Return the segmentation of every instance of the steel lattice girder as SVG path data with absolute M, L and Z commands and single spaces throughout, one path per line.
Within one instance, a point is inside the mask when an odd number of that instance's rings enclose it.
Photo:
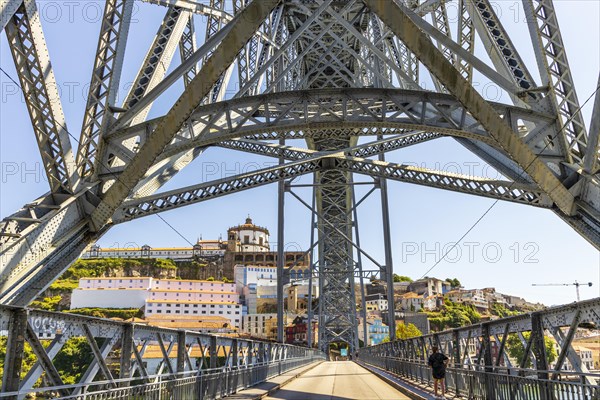
M 588 141 L 589 150 L 586 154 L 584 166 L 584 170 L 591 175 L 600 174 L 600 75 L 599 75 L 593 109 L 589 135 L 589 143 Z
M 188 21 L 189 13 L 177 8 L 172 8 L 167 11 L 154 40 L 133 82 L 134 82 L 123 104 L 123 109 L 131 108 L 145 96 L 164 78 Z M 121 161 L 118 165 L 123 165 L 124 161 L 128 161 L 135 155 L 131 150 L 139 145 L 135 140 L 131 140 L 118 148 L 109 148 L 101 142 L 98 152 L 98 173 L 102 174 L 110 166 L 114 166 L 117 160 Z M 127 125 L 136 124 L 145 121 L 151 105 L 148 105 L 145 109 L 139 112 Z M 120 157 L 115 157 L 114 152 L 120 152 Z
M 282 157 L 286 160 L 299 160 L 308 158 L 315 155 L 318 151 L 288 146 L 284 146 L 261 141 L 245 139 L 234 140 L 221 142 L 216 146 L 230 149 L 277 158 Z M 390 137 L 386 139 L 349 148 L 343 151 L 357 157 L 369 157 L 424 142 L 442 137 L 442 135 L 428 132 L 410 132 L 399 135 Z
M 523 0 L 523 5 L 534 47 L 534 51 L 538 64 L 543 86 L 548 86 L 549 93 L 562 128 L 562 138 L 568 144 L 568 160 L 577 164 L 581 164 L 587 151 L 587 134 L 576 92 L 560 31 L 552 0 Z
M 19 213 L 27 213 L 32 210 L 46 210 L 45 214 L 33 222 L 21 220 L 17 217 L 9 217 L 3 221 L 3 229 L 12 229 L 16 232 L 14 236 L 4 237 L 0 249 L 0 256 L 2 260 L 0 272 L 0 303 L 26 305 L 36 298 L 38 294 L 45 290 L 74 261 L 97 236 L 90 233 L 88 223 L 85 218 L 81 218 L 81 207 L 78 203 L 85 198 L 85 192 L 80 192 L 78 196 L 69 197 L 57 205 L 53 204 L 53 196 L 49 195 L 26 207 Z M 53 205 L 47 207 L 48 202 Z
M 278 3 L 278 1 L 265 0 L 258 2 L 254 1 L 240 13 L 240 17 L 207 62 L 203 66 L 200 72 L 194 79 L 163 121 L 159 124 L 153 133 L 151 141 L 144 143 L 139 152 L 119 178 L 107 191 L 102 201 L 91 215 L 93 228 L 99 230 L 103 228 L 122 201 L 126 199 L 131 191 L 155 161 L 197 107 L 222 74 L 234 60 L 238 50 L 244 45 Z
M 5 27 L 21 5 L 23 4 L 23 0 L 7 0 L 0 3 L 0 31 L 4 31 Z
M 329 89 L 296 91 L 248 97 L 200 107 L 191 117 L 192 124 L 184 127 L 164 150 L 160 157 L 167 157 L 192 148 L 206 146 L 230 139 L 273 132 L 304 130 L 308 126 L 321 128 L 358 129 L 377 127 L 430 131 L 452 136 L 470 138 L 492 145 L 498 144 L 463 106 L 450 95 L 392 89 L 371 89 L 349 88 L 335 90 Z M 498 113 L 506 118 L 509 125 L 517 127 L 519 119 L 531 127 L 523 138 L 535 149 L 543 138 L 541 134 L 553 131 L 554 123 L 550 116 L 525 109 L 498 104 L 493 104 Z M 113 147 L 118 147 L 119 143 L 135 137 L 142 143 L 150 137 L 146 132 L 152 132 L 163 119 L 159 118 L 117 132 L 107 137 Z M 541 157 L 557 155 L 550 149 L 545 149 Z
M 348 344 L 351 355 L 358 347 L 358 336 L 354 287 L 354 264 L 352 242 L 353 217 L 350 211 L 352 207 L 352 188 L 349 184 L 350 173 L 337 169 L 323 169 L 316 174 L 316 181 L 319 185 L 316 191 L 316 203 L 319 250 L 318 274 L 319 278 L 319 346 L 323 352 L 328 352 L 330 343 L 335 342 L 344 342 Z M 318 151 L 336 151 L 348 147 L 357 140 L 342 136 L 330 138 L 323 134 L 323 137 L 310 142 L 311 147 Z
M 74 166 L 74 158 L 56 83 L 40 21 L 40 17 L 34 0 L 26 0 L 7 22 L 6 31 L 11 51 L 25 97 L 25 101 L 27 106 L 45 170 L 49 181 L 51 191 L 55 193 L 59 192 L 72 193 L 77 182 L 77 178 Z M 7 11 L 11 11 L 13 4 L 6 4 Z
M 310 138 L 321 129 L 353 130 L 355 135 L 396 134 L 411 130 L 452 136 L 517 183 L 503 182 L 488 191 L 496 199 L 521 186 L 535 194 L 507 195 L 519 201 L 531 199 L 536 205 L 548 206 L 547 197 L 529 185 L 531 181 L 511 158 L 518 158 L 521 150 L 498 151 L 497 137 L 482 127 L 471 103 L 464 107 L 450 96 L 421 91 L 408 100 L 399 97 L 411 94 L 378 89 L 342 88 L 329 100 L 326 87 L 281 94 L 280 89 L 315 84 L 314 79 L 304 79 L 301 74 L 317 74 L 323 85 L 374 85 L 376 78 L 385 81 L 393 70 L 400 87 L 417 87 L 419 68 L 415 55 L 419 52 L 411 40 L 418 36 L 397 36 L 397 27 L 384 25 L 356 1 L 344 2 L 342 10 L 337 2 L 289 2 L 295 9 L 293 18 L 283 6 L 249 37 L 260 38 L 263 52 L 255 62 L 255 39 L 243 43 L 251 67 L 247 85 L 262 89 L 259 83 L 266 79 L 267 89 L 280 92 L 199 107 L 181 129 L 173 128 L 174 138 L 151 163 L 147 176 L 132 180 L 129 195 L 148 195 L 202 152 L 203 147 L 210 145 L 232 146 L 232 139 L 244 137 L 251 139 Z M 469 78 L 474 68 L 506 89 L 519 107 L 491 104 L 494 110 L 522 140 L 562 180 L 571 179 L 582 166 L 567 157 L 561 143 L 568 143 L 573 159 L 584 157 L 587 174 L 596 172 L 597 146 L 585 147 L 585 129 L 577 111 L 578 104 L 551 1 L 523 1 L 533 18 L 530 28 L 542 79 L 553 83 L 550 95 L 535 86 L 520 93 L 513 89 L 533 84 L 496 16 L 486 12 L 490 2 L 481 0 L 474 9 L 462 1 L 461 14 L 464 31 L 455 43 L 448 31 L 441 33 L 425 21 L 409 14 L 411 20 L 445 50 L 453 50 L 455 66 L 460 59 L 463 75 Z M 89 181 L 89 175 L 83 179 L 82 191 L 73 196 L 46 195 L 4 220 L 0 227 L 1 252 L 4 257 L 1 272 L 3 302 L 19 293 L 19 301 L 27 303 L 65 268 L 85 245 L 99 236 L 85 229 L 85 218 L 99 202 L 96 182 Z M 94 162 L 95 141 L 101 138 L 117 148 L 115 156 L 125 163 L 139 152 L 128 150 L 128 144 L 139 139 L 142 147 L 162 120 L 156 120 L 125 128 L 173 82 L 190 70 L 198 60 L 190 59 L 178 72 L 144 95 L 131 110 L 113 115 L 120 118 L 109 128 L 105 123 L 106 106 L 112 106 L 104 89 L 89 98 L 95 110 L 92 136 L 84 132 L 86 142 L 79 149 L 79 165 L 89 172 Z M 128 4 L 110 1 L 107 5 L 95 66 L 111 73 L 99 73 L 93 86 L 110 90 L 117 83 L 127 34 Z M 579 197 L 576 213 L 554 211 L 600 249 L 600 182 L 588 174 L 569 189 Z M 393 164 L 375 167 L 366 160 L 323 159 L 319 162 L 338 163 L 376 175 L 384 173 L 410 181 L 419 178 L 429 185 L 440 184 L 450 189 L 457 181 L 459 190 L 469 186 L 461 177 L 446 177 L 434 171 L 397 171 Z M 233 15 L 197 2 L 147 0 L 151 3 L 180 7 L 187 11 L 211 16 L 223 23 L 233 21 Z M 473 56 L 473 30 L 494 46 L 485 46 L 498 72 Z M 408 2 L 418 16 L 435 11 L 444 25 L 444 4 L 438 1 Z M 2 2 L 0 10 L 3 26 L 14 14 L 21 1 Z M 560 131 L 559 118 L 575 117 L 567 137 Z M 233 147 L 258 152 L 266 150 L 265 144 L 251 145 L 237 141 Z M 445 61 L 446 57 L 425 39 L 435 60 Z M 226 24 L 212 39 L 225 37 L 235 24 Z M 202 58 L 218 44 L 211 43 L 194 54 Z M 324 70 L 333 66 L 339 67 L 333 78 L 323 78 Z M 330 48 L 334 57 L 326 61 L 320 53 Z M 598 136 L 598 127 L 591 130 L 589 142 Z M 374 148 L 356 157 L 377 154 L 379 150 Z M 111 226 L 97 222 L 97 228 L 104 232 Z M 106 174 L 121 173 L 124 169 L 109 168 Z M 299 43 L 316 49 L 296 50 Z M 320 4 L 323 16 L 311 12 Z M 473 17 L 474 26 L 468 26 L 467 13 Z M 426 64 L 435 75 L 438 65 Z M 314 20 L 300 31 L 302 21 Z M 556 98 L 560 109 L 548 105 Z M 313 60 L 315 65 L 302 64 L 303 60 Z M 303 156 L 302 151 L 298 150 L 289 156 Z M 547 136 L 558 143 L 550 147 Z M 350 105 L 351 114 L 340 111 Z M 80 203 L 78 207 L 72 205 L 74 198 Z M 100 220 L 110 218 L 108 211 Z M 354 83 L 349 77 L 361 78 Z M 266 59 L 270 51 L 273 59 Z
M 191 13 L 176 7 L 168 9 L 156 35 L 155 40 L 151 45 L 135 79 L 136 84 L 132 87 L 124 102 L 123 109 L 131 109 L 142 99 L 146 98 L 163 80 L 178 45 L 185 50 L 181 55 L 183 63 L 195 50 L 195 41 L 190 30 Z M 189 151 L 175 157 L 171 157 L 156 165 L 149 171 L 146 178 L 136 186 L 135 191 L 139 193 L 153 193 L 169 180 L 163 176 L 174 176 L 177 170 L 182 168 L 197 155 L 200 151 Z M 134 156 L 133 148 L 137 149 L 139 145 L 136 140 L 131 140 L 118 148 L 102 145 L 99 152 L 99 159 L 103 162 L 98 166 L 99 175 L 107 174 L 107 170 L 120 166 L 124 167 Z M 145 102 L 146 108 L 139 111 L 126 125 L 136 124 L 145 120 L 152 104 L 151 102 Z M 195 64 L 184 75 L 184 86 L 197 73 Z M 109 181 L 100 189 L 104 191 L 113 182 Z
M 574 214 L 574 197 L 556 177 L 518 137 L 511 128 L 475 90 L 443 57 L 434 47 L 429 38 L 418 29 L 398 4 L 393 2 L 373 0 L 365 0 L 365 2 L 417 56 L 451 93 L 471 111 L 476 120 L 480 122 L 505 151 L 512 155 L 515 160 L 524 168 L 536 183 L 554 200 L 557 205 L 565 214 L 570 215 Z
M 307 159 L 243 174 L 144 197 L 132 199 L 123 203 L 113 218 L 113 223 L 119 223 L 151 214 L 170 210 L 228 194 L 276 182 L 281 179 L 289 179 L 326 169 L 341 169 L 372 176 L 444 189 L 548 208 L 552 206 L 551 200 L 541 191 L 530 185 L 515 184 L 511 182 L 448 173 L 421 168 L 365 159 L 332 155 L 328 152 L 324 152 Z
M 94 66 L 91 79 L 77 156 L 76 162 L 82 177 L 94 173 L 98 145 L 113 115 L 110 106 L 114 105 L 120 80 L 133 5 L 133 0 L 108 0 L 106 3 Z

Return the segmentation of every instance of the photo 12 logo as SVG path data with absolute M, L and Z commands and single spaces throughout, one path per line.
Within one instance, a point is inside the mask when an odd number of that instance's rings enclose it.
M 432 243 L 420 242 L 402 242 L 401 247 L 402 263 L 413 262 L 420 262 L 422 263 L 443 261 L 455 264 L 458 263 L 474 263 L 478 262 L 493 263 L 497 263 L 503 261 L 532 264 L 533 263 L 539 263 L 537 256 L 540 249 L 538 244 L 534 242 L 529 242 L 523 243 L 515 242 L 509 245 L 504 245 L 497 242 L 463 242 L 459 243 L 453 242 L 442 243 L 438 242 Z
M 37 1 L 38 11 L 42 23 L 76 23 L 82 21 L 86 23 L 95 24 L 100 23 L 103 19 L 107 3 L 106 1 L 92 0 L 86 0 L 82 1 Z M 134 2 L 131 6 L 131 16 L 130 23 L 137 23 L 140 21 L 137 15 L 140 9 L 138 2 Z

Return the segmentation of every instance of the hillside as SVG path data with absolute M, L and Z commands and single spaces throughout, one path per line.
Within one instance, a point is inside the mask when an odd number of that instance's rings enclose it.
M 176 262 L 170 259 L 138 258 L 121 259 L 113 258 L 103 259 L 79 259 L 35 301 L 30 306 L 34 308 L 55 311 L 69 310 L 72 291 L 78 287 L 79 278 L 90 277 L 133 277 L 148 276 L 157 279 L 190 279 L 195 280 L 212 279 L 218 275 L 220 267 L 217 263 L 211 260 L 200 259 L 192 261 Z M 86 309 L 77 311 L 78 313 L 95 316 L 130 318 L 134 316 L 139 316 L 137 310 L 112 310 Z

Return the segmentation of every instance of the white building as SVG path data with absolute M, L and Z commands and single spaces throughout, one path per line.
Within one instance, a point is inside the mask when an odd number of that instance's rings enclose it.
M 365 302 L 367 310 L 386 311 L 388 308 L 388 302 L 384 295 L 380 294 L 372 294 L 374 295 L 369 295 L 365 297 Z
M 423 305 L 424 310 L 433 311 L 439 308 L 443 303 L 443 296 L 441 295 L 434 295 L 424 298 Z
M 76 308 L 96 307 L 103 308 L 143 308 L 149 296 L 149 291 L 151 287 L 152 278 L 146 277 L 134 277 L 130 278 L 126 277 L 119 277 L 117 278 L 81 278 L 79 281 L 79 287 L 73 290 L 71 297 L 71 309 Z
M 207 257 L 216 256 L 223 257 L 226 251 L 226 242 L 219 240 L 210 240 L 208 241 L 199 241 L 192 247 L 160 248 L 152 248 L 147 245 L 141 247 L 115 248 L 102 248 L 96 244 L 90 247 L 89 251 L 85 252 L 81 257 L 83 259 L 108 258 L 151 258 L 162 259 L 185 260 L 190 260 L 197 256 Z
M 486 299 L 490 307 L 493 304 L 497 304 L 501 305 L 505 307 L 509 307 L 509 305 L 506 299 L 505 295 L 504 295 L 500 293 L 496 292 L 495 288 L 484 288 L 482 290 Z
M 425 299 L 421 296 L 413 292 L 409 292 L 400 296 L 400 306 L 402 310 L 411 311 L 418 311 L 423 308 Z
M 149 319 L 156 315 L 166 315 L 171 314 L 175 317 L 182 316 L 217 316 L 227 318 L 232 326 L 239 327 L 241 323 L 242 315 L 242 305 L 229 302 L 193 302 L 177 301 L 147 300 L 145 314 Z
M 236 265 L 234 268 L 234 279 L 237 291 L 241 294 L 245 286 L 256 286 L 259 280 L 269 280 L 276 281 L 277 275 L 277 267 L 257 266 L 252 266 Z
M 476 308 L 482 310 L 488 310 L 488 301 L 483 290 L 479 289 L 465 290 L 460 289 L 458 290 L 453 290 L 449 292 L 445 295 L 447 299 L 455 303 L 460 303 L 471 304 Z
M 80 278 L 79 287 L 73 291 L 71 299 L 71 309 L 90 307 L 115 308 L 140 308 L 145 307 L 145 315 L 149 318 L 159 314 L 163 315 L 168 314 L 187 316 L 218 316 L 227 318 L 235 328 L 241 325 L 242 307 L 239 301 L 239 295 L 235 290 L 235 284 L 216 281 L 202 281 L 167 279 L 155 279 L 147 277 L 139 278 Z
M 426 278 L 420 279 L 413 282 L 408 285 L 407 290 L 409 292 L 413 292 L 419 295 L 426 297 L 434 295 L 443 294 L 445 289 L 445 282 L 439 279 L 435 278 L 430 278 Z
M 239 225 L 228 229 L 228 249 L 237 252 L 270 252 L 269 233 L 268 229 L 253 224 L 252 220 L 249 216 L 244 223 L 246 224 Z
M 593 350 L 587 347 L 577 344 L 572 345 L 574 352 L 579 356 L 581 362 L 581 366 L 589 371 L 594 369 Z M 562 370 L 573 371 L 574 369 L 567 357 L 563 363 Z M 560 350 L 558 347 L 557 349 L 559 352 Z

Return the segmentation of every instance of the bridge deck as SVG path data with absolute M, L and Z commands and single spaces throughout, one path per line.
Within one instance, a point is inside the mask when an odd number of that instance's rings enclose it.
M 368 400 L 375 399 L 396 400 L 409 398 L 367 370 L 353 362 L 347 361 L 345 362 L 325 362 L 305 373 L 265 399 L 272 400 L 338 400 L 355 399 Z

